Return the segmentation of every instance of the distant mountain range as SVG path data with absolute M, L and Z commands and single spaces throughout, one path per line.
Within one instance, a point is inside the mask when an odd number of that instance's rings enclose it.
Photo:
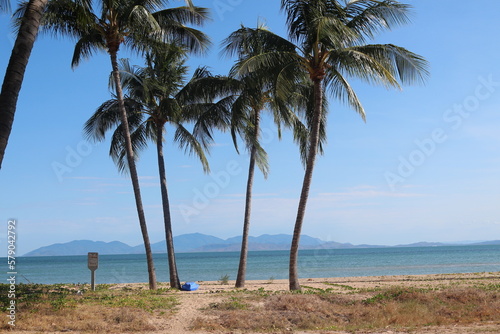
M 54 256 L 85 255 L 89 252 L 97 252 L 103 255 L 124 254 L 139 254 L 144 253 L 144 247 L 142 244 L 137 246 L 131 246 L 119 241 L 108 242 L 84 240 L 76 240 L 66 243 L 59 243 L 39 248 L 23 255 L 25 256 Z M 225 239 L 198 233 L 186 234 L 174 237 L 175 250 L 179 253 L 196 252 L 218 252 L 239 251 L 241 246 L 241 236 Z M 274 250 L 288 250 L 293 236 L 284 234 L 272 235 L 265 234 L 258 237 L 249 237 L 249 250 L 253 251 Z M 301 235 L 300 249 L 331 249 L 374 248 L 389 247 L 391 246 L 373 245 L 354 245 L 349 243 L 327 242 L 320 239 L 311 237 L 306 235 Z M 396 247 L 424 247 L 449 246 L 454 244 L 420 242 L 412 244 L 393 246 Z M 166 247 L 165 240 L 151 245 L 153 253 L 166 253 Z M 500 245 L 500 240 L 477 243 L 468 243 L 471 245 Z

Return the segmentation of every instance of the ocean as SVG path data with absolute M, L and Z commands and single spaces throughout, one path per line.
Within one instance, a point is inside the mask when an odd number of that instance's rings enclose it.
M 486 246 L 452 246 L 430 247 L 311 250 L 302 250 L 299 254 L 299 277 L 304 278 L 401 275 L 440 274 L 450 273 L 495 272 L 500 271 L 500 244 Z M 17 283 L 41 283 L 45 284 L 66 283 L 90 283 L 90 272 L 87 267 L 87 255 L 82 256 L 28 257 L 17 257 Z M 179 253 L 176 257 L 180 281 L 215 281 L 226 275 L 235 280 L 238 267 L 239 252 L 206 252 L 204 253 Z M 147 268 L 144 255 L 99 255 L 99 267 L 96 271 L 96 283 L 120 283 L 147 282 Z M 288 251 L 249 251 L 247 274 L 247 280 L 288 279 Z M 158 282 L 168 282 L 168 270 L 166 254 L 154 254 Z M 2 267 L 8 272 L 6 258 L 1 258 Z

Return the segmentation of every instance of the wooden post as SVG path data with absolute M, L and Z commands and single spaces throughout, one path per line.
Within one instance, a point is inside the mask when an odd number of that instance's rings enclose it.
M 98 253 L 96 252 L 89 252 L 88 255 L 88 267 L 90 271 L 91 269 L 91 287 L 92 291 L 95 291 L 95 270 L 99 269 L 98 268 Z

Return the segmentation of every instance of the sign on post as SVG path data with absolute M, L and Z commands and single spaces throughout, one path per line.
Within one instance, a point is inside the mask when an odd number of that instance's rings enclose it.
M 95 270 L 99 269 L 98 268 L 98 253 L 96 252 L 89 252 L 88 255 L 88 269 L 91 270 L 91 288 L 94 292 L 95 290 Z

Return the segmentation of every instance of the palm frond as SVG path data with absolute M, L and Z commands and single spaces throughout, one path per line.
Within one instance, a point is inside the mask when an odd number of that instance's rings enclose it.
M 300 64 L 301 57 L 294 52 L 282 52 L 270 51 L 255 55 L 250 56 L 244 59 L 239 60 L 234 67 L 235 72 L 230 75 L 235 75 L 242 76 L 252 72 L 257 71 L 264 69 L 274 69 L 281 68 L 286 65 L 292 63 Z
M 162 29 L 151 33 L 151 37 L 157 40 L 166 43 L 180 45 L 191 53 L 201 55 L 207 51 L 211 43 L 207 35 L 197 29 L 187 26 L 187 24 L 201 25 L 208 17 L 208 13 L 205 8 L 197 7 L 193 9 L 188 7 L 180 7 L 178 8 L 168 9 L 154 13 L 153 15 Z
M 128 22 L 130 26 L 134 27 L 134 34 L 138 34 L 142 36 L 148 36 L 151 32 L 160 31 L 161 27 L 159 23 L 156 19 L 154 14 L 144 6 L 136 5 L 131 8 L 130 14 L 129 12 L 128 17 Z
M 362 118 L 365 122 L 366 118 L 364 109 L 357 95 L 352 87 L 344 76 L 333 68 L 327 69 L 327 76 L 326 80 L 329 84 L 328 86 L 332 96 L 336 99 L 346 104 L 355 110 Z
M 10 13 L 11 9 L 10 0 L 1 0 L 0 3 L 0 13 Z
M 163 25 L 170 25 L 175 22 L 175 24 L 179 25 L 185 25 L 187 24 L 200 26 L 204 24 L 210 17 L 209 12 L 207 8 L 193 6 L 193 7 L 186 6 L 182 7 L 170 8 L 155 12 L 154 17 Z
M 264 51 L 285 51 L 292 52 L 296 49 L 294 44 L 278 35 L 274 34 L 265 27 L 261 26 L 257 28 L 251 28 L 243 26 L 242 27 L 228 36 L 221 44 L 222 50 L 220 54 L 227 57 L 236 56 L 240 58 L 245 56 L 258 54 Z
M 84 135 L 88 140 L 96 142 L 103 141 L 107 132 L 111 130 L 121 123 L 121 117 L 119 107 L 119 103 L 117 99 L 112 99 L 101 104 L 93 115 L 86 122 L 84 126 Z M 129 125 L 132 129 L 138 126 L 142 122 L 143 116 L 141 112 L 142 106 L 132 99 L 125 99 L 124 103 L 129 115 L 128 117 Z
M 295 100 L 299 102 L 301 116 L 302 114 L 303 121 L 297 117 L 293 121 L 294 140 L 299 146 L 300 153 L 302 162 L 304 167 L 306 166 L 310 148 L 310 133 L 314 119 L 315 113 L 315 106 L 314 89 L 312 84 L 306 84 L 298 87 Z M 322 110 L 319 128 L 319 135 L 318 149 L 317 153 L 321 155 L 324 153 L 324 145 L 326 144 L 327 136 L 326 130 L 328 111 L 328 98 L 323 98 Z
M 313 1 L 303 0 L 281 0 L 282 11 L 285 11 L 287 18 L 287 24 L 290 38 L 300 44 L 305 46 L 306 53 L 316 47 L 312 44 L 321 42 L 327 35 L 330 40 L 335 40 L 334 45 L 342 45 L 342 36 L 345 36 L 344 41 L 353 38 L 353 32 L 344 24 L 345 16 L 345 12 L 341 5 L 336 1 L 328 0 L 317 0 Z
M 193 134 L 188 131 L 182 124 L 176 124 L 177 128 L 174 137 L 174 141 L 177 142 L 180 148 L 190 155 L 194 155 L 197 156 L 202 164 L 204 172 L 208 173 L 210 170 L 208 161 L 205 155 L 205 151 L 200 143 Z
M 228 77 L 212 75 L 206 67 L 202 67 L 196 69 L 190 81 L 176 94 L 176 98 L 182 101 L 193 103 L 202 103 L 211 101 L 215 99 L 237 94 L 241 89 L 241 84 L 238 80 Z
M 135 96 L 135 94 L 143 84 L 143 75 L 144 77 L 143 69 L 130 63 L 129 59 L 123 58 L 119 60 L 119 71 L 122 89 L 123 89 L 129 92 L 129 95 Z M 113 73 L 110 73 L 109 82 L 109 86 L 112 91 L 116 91 L 116 85 L 115 81 L 113 77 Z
M 213 132 L 216 130 L 225 131 L 231 127 L 231 120 L 232 114 L 231 109 L 236 98 L 235 96 L 228 96 L 215 102 L 209 103 L 198 103 L 191 105 L 186 105 L 185 110 L 186 114 L 190 114 L 187 118 L 194 120 L 193 134 L 201 143 L 204 148 L 209 148 L 213 141 Z
M 379 32 L 393 28 L 394 26 L 398 26 L 406 24 L 410 22 L 409 16 L 412 6 L 410 5 L 391 0 L 359 0 L 355 1 L 349 1 L 346 5 L 345 11 L 348 19 L 347 26 L 360 33 L 360 34 L 369 38 L 373 38 Z
M 269 176 L 270 170 L 269 160 L 267 152 L 266 152 L 260 144 L 256 144 L 255 149 L 255 162 L 257 166 L 261 171 L 265 179 Z
M 353 47 L 335 51 L 337 52 L 332 53 L 327 61 L 335 70 L 348 76 L 358 78 L 369 83 L 382 85 L 386 87 L 395 87 L 399 89 L 400 86 L 392 70 L 387 65 L 387 63 L 384 59 L 381 63 L 379 58 L 372 57 L 372 53 L 365 53 L 363 49 Z
M 47 3 L 44 14 L 40 23 L 42 33 L 51 33 L 57 36 L 69 36 L 78 39 L 89 33 L 93 35 L 95 34 L 95 29 L 99 21 L 98 17 L 92 12 L 91 4 L 87 1 L 57 0 L 52 0 Z
M 29 5 L 29 1 L 21 1 L 23 2 L 19 2 L 18 6 L 12 15 L 13 20 L 12 21 L 12 27 L 15 34 L 19 34 L 19 29 L 26 11 Z M 10 0 L 4 0 L 8 2 L 10 7 Z
M 388 69 L 394 77 L 398 78 L 403 84 L 423 83 L 429 75 L 428 62 L 423 57 L 412 52 L 404 48 L 391 44 L 368 45 L 353 47 L 352 49 L 369 56 Z
M 120 172 L 126 174 L 129 172 L 128 163 L 125 145 L 125 138 L 123 134 L 123 126 L 121 123 L 113 133 L 109 153 L 115 164 Z M 150 140 L 147 124 L 143 122 L 130 133 L 133 153 L 135 161 L 138 161 L 140 152 L 146 148 L 148 140 Z
M 100 50 L 106 50 L 106 46 L 105 42 L 102 37 L 98 32 L 93 34 L 88 34 L 83 36 L 79 39 L 75 45 L 74 51 L 71 63 L 71 65 L 73 68 L 78 66 L 82 59 L 88 59 L 93 55 L 95 51 Z

